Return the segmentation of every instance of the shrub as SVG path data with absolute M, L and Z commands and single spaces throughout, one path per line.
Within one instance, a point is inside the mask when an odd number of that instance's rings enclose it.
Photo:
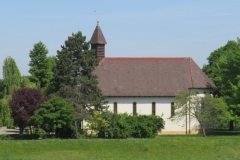
M 39 135 L 39 139 L 40 137 L 42 139 L 46 134 L 46 133 L 43 129 L 39 128 L 35 128 L 34 134 L 35 133 Z
M 107 127 L 108 125 L 107 121 L 104 119 L 102 117 L 99 111 L 94 111 L 92 115 L 89 116 L 89 118 L 87 126 L 91 131 L 91 135 L 89 136 L 92 136 L 93 131 L 98 132 L 98 129 L 101 127 Z
M 131 116 L 132 120 L 129 122 L 132 123 L 133 128 L 132 137 L 139 138 L 146 138 L 155 137 L 159 131 L 164 128 L 164 122 L 162 118 L 158 116 L 150 115 L 135 115 Z
M 162 118 L 158 116 L 150 115 L 130 115 L 125 113 L 123 114 L 117 114 L 109 112 L 105 112 L 101 114 L 102 118 L 106 120 L 108 124 L 107 126 L 102 126 L 99 128 L 98 137 L 103 138 L 126 138 L 130 137 L 141 138 L 148 138 L 156 136 L 159 130 L 160 132 L 164 127 L 164 122 Z
M 0 140 L 11 140 L 14 139 L 10 136 L 6 134 L 2 134 L 1 136 L 0 134 Z
M 63 99 L 59 97 L 55 96 L 52 97 L 47 101 L 40 105 L 40 108 L 36 111 L 35 111 L 33 116 L 30 118 L 30 122 L 31 122 L 37 126 L 38 126 L 48 132 L 55 132 L 55 136 L 58 138 L 72 138 L 75 130 L 74 125 L 75 119 L 76 121 L 76 117 L 74 114 L 74 110 L 73 105 L 68 103 Z

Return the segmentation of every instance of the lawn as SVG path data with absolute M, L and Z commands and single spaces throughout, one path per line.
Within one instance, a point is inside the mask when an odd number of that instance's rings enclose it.
M 134 159 L 141 160 L 157 160 L 161 159 L 166 160 L 198 160 L 202 159 L 207 160 L 236 159 L 240 159 L 240 136 L 215 136 L 203 137 L 194 135 L 196 136 L 158 136 L 152 139 L 120 139 L 116 140 L 112 139 L 78 139 L 76 140 L 72 139 L 66 140 L 56 139 L 34 140 L 0 140 L 0 159 L 19 160 L 66 160 L 85 160 L 100 159 L 105 160 L 109 159 L 120 160 L 127 160 L 125 159 L 134 160 Z

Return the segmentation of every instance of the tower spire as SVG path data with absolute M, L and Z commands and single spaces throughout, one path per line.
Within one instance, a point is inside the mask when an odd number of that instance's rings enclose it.
M 95 51 L 96 58 L 100 61 L 105 57 L 105 44 L 107 44 L 107 43 L 103 34 L 99 25 L 99 21 L 97 21 L 97 25 L 92 36 L 90 41 L 91 47 L 91 49 L 94 49 Z

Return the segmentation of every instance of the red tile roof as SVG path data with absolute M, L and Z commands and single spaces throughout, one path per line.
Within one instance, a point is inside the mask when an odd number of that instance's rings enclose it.
M 102 60 L 99 65 L 95 70 L 94 73 L 98 76 L 99 86 L 102 90 L 105 96 L 173 96 L 177 94 L 180 90 L 188 90 L 188 88 L 214 88 L 215 86 L 211 81 L 202 71 L 194 61 L 190 57 L 168 58 L 113 58 L 107 57 Z

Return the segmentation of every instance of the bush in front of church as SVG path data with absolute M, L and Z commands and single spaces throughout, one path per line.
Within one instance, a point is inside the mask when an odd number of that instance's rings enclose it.
M 102 118 L 106 120 L 108 124 L 107 126 L 101 126 L 98 130 L 98 137 L 101 138 L 127 138 L 131 137 L 138 138 L 148 138 L 155 137 L 159 131 L 161 131 L 164 127 L 164 121 L 161 117 L 152 115 L 130 115 L 126 113 L 122 114 L 117 114 L 109 112 L 104 112 L 106 113 L 102 113 Z
M 131 123 L 132 129 L 132 137 L 137 138 L 148 138 L 155 137 L 158 133 L 159 132 L 163 129 L 164 129 L 164 121 L 161 117 L 153 115 L 132 115 L 134 116 L 130 116 L 129 123 Z

